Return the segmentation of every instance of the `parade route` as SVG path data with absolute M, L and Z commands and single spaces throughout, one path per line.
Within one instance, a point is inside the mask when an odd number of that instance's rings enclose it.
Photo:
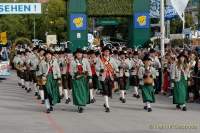
M 22 88 L 17 85 L 17 80 L 16 76 L 14 72 L 12 72 L 12 76 L 5 80 L 0 80 L 0 133 L 169 133 L 196 133 L 200 132 L 200 119 L 199 115 L 200 111 L 200 105 L 192 103 L 188 104 L 188 112 L 177 111 L 172 103 L 172 99 L 170 99 L 165 96 L 157 95 L 156 98 L 156 103 L 152 105 L 153 112 L 148 113 L 148 112 L 143 110 L 143 104 L 141 99 L 137 100 L 130 95 L 133 93 L 128 93 L 127 103 L 123 104 L 119 101 L 119 95 L 114 95 L 114 96 L 110 103 L 111 109 L 111 113 L 105 113 L 103 106 L 103 97 L 99 96 L 96 98 L 97 102 L 91 105 L 87 106 L 82 114 L 77 113 L 76 109 L 71 103 L 68 105 L 64 104 L 63 100 L 61 104 L 54 106 L 55 111 L 47 115 L 45 112 L 45 108 L 34 96 L 34 92 L 27 94 Z M 186 127 L 181 129 L 175 129 L 179 126 L 184 125 L 185 123 Z M 177 125 L 171 129 L 166 125 Z M 192 128 L 194 129 L 187 129 Z

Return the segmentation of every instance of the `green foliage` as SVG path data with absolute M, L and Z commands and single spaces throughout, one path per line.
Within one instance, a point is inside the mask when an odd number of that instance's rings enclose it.
M 124 16 L 131 15 L 132 13 L 132 0 L 88 0 L 88 14 L 92 16 L 97 15 L 95 16 L 100 15 L 98 16 L 107 15 L 115 15 L 113 16 L 119 15 Z

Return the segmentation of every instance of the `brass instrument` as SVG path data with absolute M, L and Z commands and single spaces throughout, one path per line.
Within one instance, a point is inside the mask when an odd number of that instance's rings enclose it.
M 47 78 L 43 76 L 39 76 L 38 79 L 38 85 L 40 85 L 41 86 L 46 85 L 47 79 Z
M 144 85 L 153 85 L 154 81 L 153 77 L 150 71 L 146 70 L 143 78 L 144 80 Z

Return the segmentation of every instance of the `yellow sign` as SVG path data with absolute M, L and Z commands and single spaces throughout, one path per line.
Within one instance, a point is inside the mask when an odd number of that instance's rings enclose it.
M 2 43 L 4 45 L 8 44 L 7 43 L 7 33 L 6 32 L 2 32 L 1 34 L 0 32 L 0 43 Z
M 79 18 L 74 18 L 73 22 L 77 28 L 79 28 L 83 27 L 83 18 L 81 17 L 77 17 Z
M 147 17 L 145 16 L 139 16 L 137 20 L 140 26 L 145 26 L 147 22 Z

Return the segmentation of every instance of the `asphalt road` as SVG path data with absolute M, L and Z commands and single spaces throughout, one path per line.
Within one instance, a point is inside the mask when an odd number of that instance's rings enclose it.
M 83 114 L 78 114 L 76 109 L 71 102 L 69 105 L 64 104 L 64 100 L 61 104 L 55 106 L 55 111 L 50 114 L 46 114 L 45 111 L 44 105 L 41 105 L 39 101 L 34 97 L 34 92 L 27 94 L 22 88 L 18 87 L 17 83 L 17 79 L 15 73 L 13 72 L 12 76 L 5 80 L 1 79 L 0 82 L 0 133 L 200 133 L 200 104 L 196 104 L 190 103 L 187 106 L 189 111 L 185 112 L 181 111 L 175 109 L 175 107 L 172 103 L 172 99 L 170 99 L 165 96 L 157 95 L 156 98 L 156 103 L 152 105 L 154 111 L 149 113 L 143 110 L 143 106 L 142 99 L 138 100 L 132 97 L 130 92 L 128 93 L 127 98 L 127 103 L 123 104 L 119 102 L 119 95 L 115 94 L 113 99 L 110 100 L 111 112 L 107 113 L 104 112 L 103 103 L 103 97 L 99 96 L 95 99 L 98 101 L 94 104 L 88 105 Z

